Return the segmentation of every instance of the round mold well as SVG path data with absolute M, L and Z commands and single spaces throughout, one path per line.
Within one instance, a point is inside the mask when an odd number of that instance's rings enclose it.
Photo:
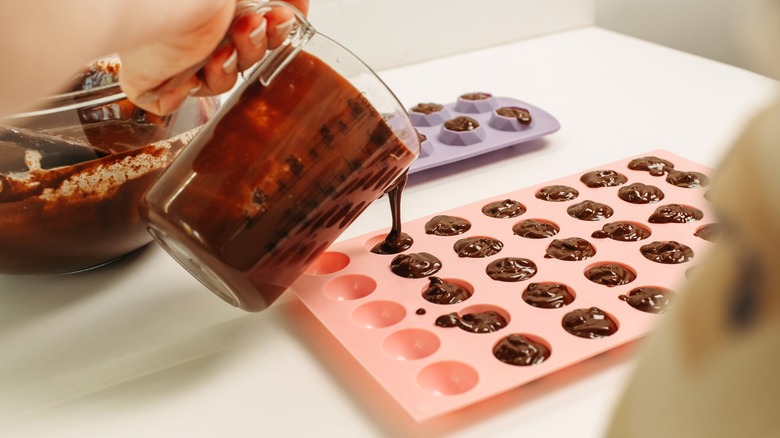
M 326 283 L 323 287 L 323 293 L 328 297 L 337 301 L 349 301 L 363 298 L 373 293 L 377 286 L 376 281 L 371 277 L 359 274 L 351 274 L 337 277 Z
M 351 319 L 357 326 L 369 329 L 376 329 L 390 327 L 402 321 L 406 316 L 406 311 L 404 307 L 396 302 L 380 300 L 368 302 L 359 306 L 352 312 Z
M 601 261 L 587 266 L 583 273 L 586 279 L 597 284 L 609 287 L 613 287 L 631 283 L 637 278 L 637 270 L 623 263 L 612 261 Z M 598 275 L 595 279 L 591 275 Z M 595 270 L 599 271 L 593 272 Z
M 456 304 L 464 302 L 472 297 L 474 293 L 474 286 L 470 283 L 464 280 L 456 278 L 441 278 L 442 281 L 446 283 L 450 283 L 458 286 L 464 289 L 468 293 L 468 297 L 460 301 L 449 303 L 444 303 L 436 302 L 432 301 L 425 297 L 425 293 L 430 287 L 430 283 L 421 288 L 420 292 L 424 299 L 428 302 L 438 305 L 447 305 Z M 432 277 L 428 277 L 429 280 Z
M 388 356 L 399 361 L 409 361 L 422 359 L 430 356 L 440 349 L 441 343 L 439 337 L 430 331 L 418 328 L 410 328 L 395 332 L 386 337 L 382 344 L 382 350 Z
M 455 111 L 462 113 L 472 113 L 470 114 L 487 113 L 499 107 L 499 103 L 495 97 L 491 95 L 488 95 L 489 97 L 482 99 L 466 99 L 462 95 L 458 97 L 455 106 Z M 475 92 L 470 94 L 476 94 Z
M 312 275 L 329 275 L 341 271 L 349 265 L 351 259 L 346 254 L 333 251 L 326 251 L 318 257 L 306 268 L 305 273 Z
M 427 392 L 435 396 L 451 396 L 465 393 L 473 389 L 479 383 L 479 374 L 476 369 L 467 364 L 457 361 L 439 361 L 431 364 L 423 368 L 417 375 L 417 382 L 420 387 Z

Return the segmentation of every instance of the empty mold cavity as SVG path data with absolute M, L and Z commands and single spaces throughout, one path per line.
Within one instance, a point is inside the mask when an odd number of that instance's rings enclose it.
M 399 361 L 405 361 L 418 360 L 432 355 L 438 350 L 441 344 L 440 338 L 430 331 L 417 328 L 411 328 L 395 332 L 386 337 L 382 344 L 382 350 L 386 355 Z
M 496 109 L 499 105 L 497 99 L 493 96 L 487 93 L 470 93 L 459 96 L 456 102 L 455 108 L 456 112 L 477 114 L 478 113 L 486 113 Z
M 307 274 L 314 275 L 328 275 L 339 271 L 345 268 L 349 264 L 350 260 L 346 254 L 338 252 L 326 252 L 322 254 L 309 265 L 305 271 Z
M 476 386 L 479 380 L 479 374 L 474 368 L 467 364 L 457 361 L 441 361 L 429 365 L 422 369 L 417 377 L 417 382 L 420 387 L 429 393 L 436 396 L 449 396 L 461 394 L 468 392 Z
M 323 291 L 326 296 L 332 299 L 340 301 L 348 301 L 363 298 L 373 293 L 377 286 L 376 281 L 372 278 L 364 275 L 356 274 L 339 276 L 324 285 Z
M 405 308 L 396 302 L 388 301 L 373 301 L 361 305 L 354 310 L 352 314 L 352 321 L 357 325 L 364 328 L 373 329 L 383 328 L 392 326 L 398 323 L 405 318 L 406 314 Z

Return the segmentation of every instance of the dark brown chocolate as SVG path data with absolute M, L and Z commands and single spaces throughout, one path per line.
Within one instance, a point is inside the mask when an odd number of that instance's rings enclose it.
M 632 170 L 645 171 L 649 172 L 652 176 L 662 176 L 667 172 L 674 169 L 674 164 L 670 161 L 653 156 L 647 156 L 631 160 L 628 165 L 628 168 Z
M 710 178 L 703 174 L 698 172 L 688 171 L 681 171 L 673 170 L 668 173 L 666 181 L 674 186 L 686 188 L 697 188 L 704 187 L 710 184 Z
M 500 107 L 495 112 L 502 117 L 515 118 L 520 124 L 525 125 L 529 125 L 532 121 L 532 117 L 528 109 L 517 107 Z
M 497 331 L 503 328 L 507 325 L 507 321 L 505 317 L 499 313 L 495 311 L 488 310 L 483 312 L 467 313 L 461 316 L 454 312 L 438 317 L 435 321 L 436 325 L 442 327 L 458 327 L 465 331 L 473 333 L 489 333 Z
M 596 250 L 590 242 L 582 238 L 575 237 L 560 239 L 554 239 L 548 246 L 546 250 L 545 258 L 553 258 L 565 261 L 578 261 L 587 259 L 596 255 Z
M 586 221 L 597 221 L 604 220 L 610 217 L 614 214 L 614 210 L 608 205 L 590 200 L 586 200 L 573 205 L 567 208 L 567 213 L 572 217 Z
M 458 217 L 446 215 L 436 215 L 425 224 L 425 233 L 440 236 L 451 236 L 463 234 L 471 228 L 471 223 L 466 219 Z
M 620 264 L 614 263 L 603 263 L 589 268 L 585 273 L 586 278 L 595 283 L 611 287 L 617 286 L 629 283 L 636 279 L 636 273 L 632 270 Z
M 513 233 L 522 237 L 535 239 L 539 239 L 551 237 L 557 234 L 561 230 L 555 223 L 532 219 L 527 219 L 515 224 L 512 229 Z
M 406 278 L 422 278 L 433 274 L 439 271 L 442 266 L 441 261 L 430 253 L 422 252 L 418 253 L 401 254 L 394 257 L 391 262 L 391 271 L 397 275 Z
M 690 247 L 675 241 L 655 241 L 640 247 L 641 254 L 647 259 L 657 263 L 668 264 L 675 264 L 684 263 L 690 260 L 694 257 L 694 252 Z
M 415 312 L 415 314 L 419 315 L 423 315 L 427 314 L 427 311 L 423 308 L 418 308 Z
M 533 277 L 537 272 L 537 267 L 534 262 L 525 258 L 507 257 L 495 260 L 489 264 L 486 269 L 487 275 L 494 280 L 506 282 L 514 282 L 527 280 Z
M 507 336 L 494 346 L 493 351 L 494 356 L 499 360 L 510 365 L 521 366 L 528 366 L 542 363 L 551 356 L 550 348 L 546 345 L 530 336 L 515 333 Z
M 375 245 L 371 250 L 372 253 L 385 255 L 398 254 L 410 248 L 413 243 L 413 239 L 406 233 L 402 232 L 401 212 L 400 214 L 402 193 L 408 178 L 408 173 L 404 172 L 404 174 L 396 181 L 392 185 L 387 192 L 390 203 L 392 227 L 390 231 L 383 241 Z
M 426 141 L 427 141 L 427 136 L 418 132 L 417 131 L 418 142 L 421 144 Z
M 602 310 L 596 307 L 592 307 L 587 309 L 577 309 L 568 313 L 563 317 L 562 324 L 563 328 L 572 335 L 589 339 L 598 339 L 610 336 L 617 332 L 618 328 L 617 322 L 609 315 Z
M 618 191 L 618 197 L 627 202 L 634 204 L 646 204 L 659 202 L 663 199 L 665 195 L 658 187 L 637 182 L 620 188 Z
M 443 105 L 436 103 L 419 103 L 410 109 L 413 112 L 424 114 L 429 114 L 441 111 L 444 109 Z
M 665 223 L 686 223 L 703 219 L 703 212 L 697 208 L 678 204 L 666 204 L 668 205 L 659 206 L 652 215 L 648 218 L 648 222 L 660 224 Z
M 431 276 L 429 279 L 429 284 L 427 288 L 422 291 L 422 296 L 425 300 L 435 304 L 447 305 L 460 303 L 468 299 L 473 295 L 471 291 L 460 285 L 452 282 L 448 282 L 436 276 Z
M 546 309 L 561 308 L 573 302 L 575 297 L 570 287 L 562 283 L 548 282 L 530 283 L 523 293 L 522 297 L 525 302 L 532 306 Z
M 615 221 L 617 222 L 608 223 L 603 226 L 601 230 L 594 231 L 591 236 L 595 238 L 609 238 L 616 241 L 629 242 L 639 241 L 647 238 L 651 235 L 651 231 L 643 226 L 635 223 L 624 221 Z
M 591 188 L 608 187 L 612 187 L 621 185 L 627 183 L 627 177 L 619 172 L 612 170 L 597 170 L 583 174 L 580 179 L 585 185 Z
M 490 237 L 480 236 L 459 239 L 453 246 L 453 248 L 459 257 L 478 258 L 488 257 L 497 254 L 503 247 L 503 243 L 496 239 Z
M 658 314 L 665 313 L 675 294 L 667 289 L 656 287 L 647 287 L 640 287 L 632 289 L 627 295 L 619 295 L 619 299 L 625 301 L 631 306 L 636 309 L 644 312 Z
M 444 128 L 453 131 L 460 132 L 471 131 L 479 127 L 479 123 L 472 118 L 465 116 L 460 116 L 449 120 L 444 123 Z
M 464 94 L 460 96 L 461 99 L 470 100 L 485 100 L 491 98 L 492 96 L 491 94 L 483 92 L 473 92 L 475 93 L 470 93 Z
M 519 202 L 511 199 L 503 200 L 492 202 L 482 207 L 481 212 L 487 216 L 495 218 L 513 218 L 524 214 L 526 210 L 525 206 Z
M 535 194 L 535 197 L 542 200 L 554 202 L 563 202 L 575 199 L 579 196 L 579 191 L 569 186 L 561 185 L 551 185 L 540 188 Z
M 708 224 L 698 228 L 695 232 L 694 235 L 704 240 L 711 242 L 715 242 L 721 234 L 721 228 L 720 224 L 712 223 L 713 224 Z

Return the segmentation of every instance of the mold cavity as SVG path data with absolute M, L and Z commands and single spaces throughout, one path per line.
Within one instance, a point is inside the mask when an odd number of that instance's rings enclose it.
M 441 142 L 453 146 L 466 146 L 478 143 L 484 140 L 487 136 L 486 130 L 481 126 L 477 126 L 472 129 L 459 131 L 448 129 L 445 124 L 438 137 Z
M 361 327 L 372 329 L 388 327 L 395 325 L 402 320 L 406 315 L 406 311 L 403 306 L 395 302 L 387 301 L 374 301 L 362 305 L 356 308 L 352 314 L 352 319 L 354 323 Z
M 429 283 L 422 291 L 422 297 L 427 301 L 436 304 L 445 305 L 456 304 L 464 301 L 470 298 L 474 294 L 474 289 L 472 285 L 464 280 L 448 278 L 443 279 L 435 276 L 428 277 Z
M 454 361 L 443 361 L 431 364 L 422 369 L 417 377 L 418 385 L 426 391 L 436 396 L 445 396 L 461 394 L 473 389 L 477 384 L 479 379 L 479 375 L 475 369 L 465 363 Z
M 592 282 L 610 287 L 626 284 L 635 280 L 637 275 L 635 270 L 623 264 L 615 262 L 603 262 L 589 266 L 583 274 Z
M 305 271 L 307 274 L 314 275 L 328 275 L 339 271 L 345 268 L 350 262 L 350 258 L 345 254 L 338 252 L 326 252 L 322 254 L 309 265 Z
M 373 293 L 377 285 L 375 280 L 370 277 L 363 275 L 356 274 L 352 275 L 347 275 L 336 278 L 325 284 L 323 291 L 329 298 L 340 301 L 355 300 L 365 297 Z
M 510 317 L 508 312 L 500 307 L 489 305 L 475 305 L 464 309 L 460 312 L 454 312 L 440 316 L 435 320 L 435 325 L 443 328 L 457 327 L 465 331 L 473 333 L 491 333 L 502 329 L 508 325 L 510 321 Z
M 546 341 L 539 337 L 532 335 L 521 333 L 512 333 L 501 340 L 493 347 L 493 355 L 499 360 L 510 365 L 519 366 L 528 366 L 540 364 L 549 358 L 551 354 L 551 347 Z
M 401 330 L 390 335 L 383 341 L 382 348 L 385 354 L 399 361 L 416 360 L 427 357 L 435 353 L 439 348 L 441 343 L 438 337 L 433 333 L 426 330 L 416 328 Z

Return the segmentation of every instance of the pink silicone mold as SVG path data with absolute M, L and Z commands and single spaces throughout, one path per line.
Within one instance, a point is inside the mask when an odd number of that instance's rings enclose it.
M 490 96 L 483 99 L 471 100 L 459 96 L 456 102 L 444 105 L 442 110 L 424 114 L 410 109 L 409 115 L 418 132 L 427 138 L 421 142 L 421 155 L 411 166 L 408 172 L 412 173 L 462 160 L 471 157 L 545 136 L 560 129 L 560 124 L 551 114 L 530 104 L 511 98 Z M 471 131 L 455 132 L 444 128 L 445 122 L 462 116 L 469 117 L 478 123 L 479 127 Z M 528 124 L 520 123 L 516 117 L 503 116 L 495 112 L 504 107 L 522 108 L 528 110 L 533 120 Z
M 470 294 L 456 304 L 434 304 L 421 295 L 430 282 L 428 278 L 407 279 L 392 273 L 389 267 L 394 255 L 376 255 L 368 251 L 388 230 L 383 230 L 335 244 L 315 262 L 292 289 L 343 345 L 413 418 L 420 420 L 447 413 L 524 384 L 645 335 L 656 325 L 660 315 L 631 306 L 629 297 L 636 288 L 662 290 L 664 300 L 678 288 L 689 268 L 700 259 L 711 243 L 695 234 L 704 226 L 716 222 L 704 195 L 708 187 L 685 188 L 673 186 L 662 176 L 651 176 L 647 171 L 629 170 L 628 159 L 604 165 L 592 170 L 615 170 L 627 176 L 628 183 L 612 187 L 589 188 L 579 180 L 582 173 L 500 195 L 441 213 L 468 220 L 472 226 L 460 235 L 446 236 L 426 234 L 424 226 L 435 214 L 403 224 L 403 230 L 415 239 L 407 253 L 429 252 L 443 263 L 435 276 L 465 288 Z M 613 319 L 617 331 L 609 336 L 594 339 L 572 335 L 562 327 L 563 317 L 574 310 L 596 307 Z M 499 361 L 493 354 L 493 348 L 510 334 L 519 334 L 549 349 L 550 357 L 540 363 L 519 366 Z M 455 312 L 458 316 L 489 310 L 506 318 L 506 326 L 492 333 L 472 333 L 456 327 L 439 327 L 435 322 L 438 317 Z M 528 280 L 509 282 L 492 280 L 486 273 L 487 264 L 508 257 L 530 259 L 538 271 Z M 694 260 L 670 265 L 651 261 L 640 252 L 642 245 L 667 241 L 680 242 L 693 250 Z M 526 302 L 528 285 L 551 284 L 570 291 L 574 301 L 557 308 L 536 307 Z M 460 238 L 489 236 L 503 242 L 500 252 L 484 258 L 459 257 L 452 247 Z M 585 238 L 595 249 L 595 253 L 579 261 L 544 256 L 554 239 Z M 657 208 L 672 204 L 694 207 L 704 213 L 701 220 L 679 223 L 651 223 L 647 221 Z M 619 188 L 639 181 L 660 188 L 665 195 L 662 201 L 646 204 L 633 204 L 618 198 Z M 587 199 L 612 207 L 614 214 L 605 220 L 580 220 L 566 213 L 568 208 Z M 513 231 L 513 226 L 529 219 L 557 225 L 559 232 L 547 238 L 522 237 Z M 642 240 L 627 242 L 591 236 L 606 224 L 625 222 L 622 232 L 650 231 Z M 504 218 L 489 217 L 481 209 L 489 203 L 515 199 L 526 209 L 521 215 Z M 553 202 L 535 197 L 541 188 L 555 185 L 570 186 L 578 191 L 576 198 Z M 672 161 L 676 169 L 711 174 L 711 170 L 663 150 L 642 154 Z M 602 285 L 619 267 L 627 270 L 627 283 L 613 286 Z M 600 276 L 592 281 L 585 277 L 585 271 L 598 268 Z

